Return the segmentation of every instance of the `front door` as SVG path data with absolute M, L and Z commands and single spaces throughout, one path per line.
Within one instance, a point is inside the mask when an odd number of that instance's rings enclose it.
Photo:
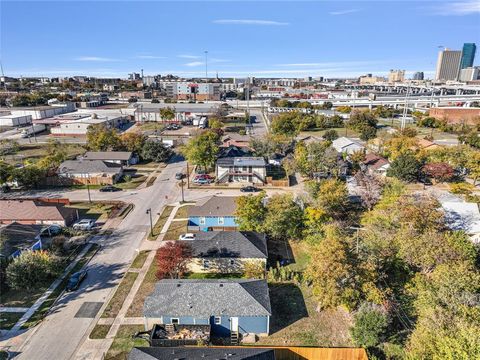
M 229 329 L 233 332 L 238 332 L 238 317 L 231 317 L 230 319 L 231 321 L 231 325 L 230 323 L 231 329 Z

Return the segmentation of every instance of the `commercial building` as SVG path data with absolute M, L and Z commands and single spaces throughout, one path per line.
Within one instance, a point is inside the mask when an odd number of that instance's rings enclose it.
M 468 68 L 473 66 L 476 50 L 476 44 L 474 43 L 464 43 L 463 47 L 461 60 L 460 65 L 460 69 L 463 69 Z
M 0 116 L 0 126 L 13 127 L 18 127 L 28 125 L 32 123 L 32 116 L 30 115 L 3 115 L 5 116 Z
M 415 72 L 413 75 L 412 80 L 424 80 L 424 72 Z
M 459 124 L 466 123 L 464 124 L 474 125 L 478 124 L 480 117 L 480 108 L 451 107 L 439 107 L 435 108 L 431 108 L 429 112 L 429 116 L 433 117 L 440 120 L 446 120 L 450 124 Z
M 459 81 L 465 82 L 478 80 L 480 77 L 480 67 L 468 67 L 466 68 L 462 68 L 460 71 L 459 77 Z
M 221 84 L 217 83 L 207 83 L 185 82 L 174 82 L 165 84 L 165 88 L 167 97 L 178 100 L 199 101 L 219 101 L 221 94 Z
M 388 78 L 388 82 L 390 83 L 399 82 L 403 82 L 405 79 L 405 70 L 395 70 L 391 69 Z
M 373 84 L 386 81 L 384 77 L 374 76 L 371 75 L 373 74 L 367 74 L 365 75 L 360 77 L 359 79 L 359 83 L 362 84 Z
M 445 49 L 445 50 L 439 52 L 437 63 L 436 71 L 435 80 L 446 81 L 453 80 L 457 80 L 459 74 L 461 58 L 462 58 L 462 51 L 452 50 Z

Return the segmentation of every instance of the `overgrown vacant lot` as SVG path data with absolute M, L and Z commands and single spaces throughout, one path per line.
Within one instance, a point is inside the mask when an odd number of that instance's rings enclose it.
M 353 346 L 350 339 L 349 330 L 351 323 L 350 316 L 347 311 L 341 309 L 335 310 L 329 310 L 317 312 L 315 302 L 308 288 L 304 286 L 299 287 L 292 283 L 272 284 L 271 282 L 269 285 L 272 314 L 270 326 L 270 336 L 260 340 L 259 345 L 291 346 L 306 346 L 339 347 Z

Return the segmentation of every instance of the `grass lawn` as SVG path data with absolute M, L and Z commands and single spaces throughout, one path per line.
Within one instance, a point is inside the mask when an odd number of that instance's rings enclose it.
M 97 202 L 91 202 L 93 203 L 85 202 L 73 202 L 68 206 L 73 208 L 78 209 L 79 214 L 79 218 L 85 218 L 94 219 L 101 222 L 107 220 L 110 213 L 115 207 L 116 205 L 112 204 Z
M 2 306 L 11 307 L 28 307 L 32 306 L 35 302 L 48 288 L 51 284 L 51 281 L 49 281 L 44 283 L 40 283 L 36 289 L 29 290 L 25 289 L 14 290 L 10 289 L 0 293 L 0 302 Z
M 126 317 L 143 317 L 143 306 L 145 298 L 154 290 L 155 283 L 158 281 L 156 277 L 157 265 L 155 259 L 151 264 L 144 279 L 137 292 L 134 298 L 130 307 L 127 312 Z
M 155 224 L 153 228 L 153 236 L 149 232 L 148 236 L 148 240 L 156 240 L 157 236 L 159 235 L 161 231 L 172 211 L 174 207 L 172 206 L 165 206 L 165 207 L 156 223 Z
M 310 248 L 308 244 L 304 241 L 299 242 L 295 241 L 290 241 L 290 247 L 292 251 L 294 259 L 294 263 L 290 264 L 289 266 L 292 270 L 297 271 L 301 271 L 305 270 L 305 269 L 308 264 L 310 260 Z
M 128 190 L 135 189 L 140 185 L 147 179 L 147 175 L 142 175 L 133 177 L 128 181 L 120 182 L 115 184 L 115 186 L 124 190 Z
M 25 313 L 19 313 L 4 312 L 0 313 L 0 329 L 7 330 L 11 329 L 23 315 Z
M 225 274 L 219 273 L 190 273 L 184 278 L 191 279 L 235 279 L 242 278 L 242 274 L 236 273 L 229 273 Z
M 89 336 L 90 339 L 105 339 L 105 338 L 109 331 L 111 327 L 111 325 L 102 325 L 96 324 Z
M 285 346 L 309 346 L 332 347 L 349 347 L 353 346 L 350 339 L 349 330 L 351 323 L 350 315 L 344 310 L 330 310 L 317 312 L 315 308 L 316 304 L 310 292 L 310 289 L 306 287 L 299 287 L 292 283 L 269 284 L 270 295 L 272 310 L 271 325 L 270 329 L 271 335 L 262 339 L 257 343 L 258 345 Z
M 67 275 L 59 285 L 50 295 L 40 307 L 32 316 L 21 328 L 28 328 L 34 326 L 45 317 L 48 311 L 65 288 L 69 279 L 70 275 L 78 271 L 93 257 L 96 252 L 98 248 L 98 244 L 93 244 L 87 252 L 79 261 Z
M 164 126 L 159 123 L 159 122 L 152 121 L 150 122 L 137 123 L 135 126 L 135 130 L 140 131 L 148 131 L 161 130 Z
M 187 226 L 188 222 L 187 220 L 184 220 L 180 221 L 172 221 L 168 230 L 164 237 L 164 240 L 177 240 L 180 235 L 186 233 L 187 231 Z
M 134 346 L 149 346 L 148 341 L 141 339 L 133 339 L 132 337 L 136 332 L 145 330 L 143 325 L 121 325 L 117 334 L 113 341 L 113 342 L 104 359 L 113 359 L 118 360 L 122 359 L 127 359 L 128 354 Z
M 188 214 L 188 209 L 194 206 L 195 205 L 185 205 L 181 207 L 177 210 L 177 211 L 174 218 L 177 219 L 183 219 L 188 217 L 187 212 Z
M 330 130 L 334 130 L 338 133 L 339 137 L 345 136 L 348 137 L 358 137 L 359 133 L 351 129 L 347 129 L 343 128 L 333 128 L 318 130 L 312 129 L 304 131 L 301 132 L 299 136 L 301 137 L 312 136 L 321 137 L 326 131 Z
M 47 155 L 47 150 L 48 144 L 44 144 L 34 143 L 34 139 L 32 139 L 32 144 L 22 144 L 19 151 L 16 154 L 4 156 L 6 162 L 13 164 L 17 163 L 21 163 L 27 159 L 33 162 L 35 162 Z M 67 158 L 74 158 L 79 155 L 83 154 L 86 151 L 84 147 L 79 144 L 64 144 L 66 152 Z
M 130 268 L 137 269 L 141 269 L 143 266 L 150 251 L 141 251 L 135 258 L 130 267 Z
M 139 274 L 135 272 L 127 272 L 119 285 L 116 290 L 114 295 L 110 300 L 103 313 L 101 316 L 103 318 L 113 318 L 117 316 L 123 304 L 135 281 Z

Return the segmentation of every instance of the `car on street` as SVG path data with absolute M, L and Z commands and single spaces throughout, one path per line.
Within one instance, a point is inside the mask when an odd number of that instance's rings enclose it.
M 69 279 L 66 287 L 66 291 L 73 291 L 78 289 L 82 281 L 86 278 L 87 274 L 87 270 L 81 270 L 71 275 Z
M 187 234 L 183 234 L 179 236 L 179 240 L 185 241 L 186 240 L 195 240 L 196 237 L 194 233 L 185 233 Z
M 202 185 L 205 184 L 210 184 L 212 181 L 212 179 L 203 177 L 201 178 L 196 178 L 192 181 L 196 184 Z
M 86 231 L 91 230 L 95 225 L 95 220 L 91 219 L 81 219 L 81 220 L 77 222 L 73 225 L 73 229 L 75 230 L 79 230 Z
M 123 190 L 119 188 L 112 185 L 106 185 L 99 189 L 100 192 L 115 192 Z
M 184 178 L 186 176 L 182 173 L 176 173 L 175 175 L 175 179 L 178 180 L 180 180 Z
M 245 186 L 240 189 L 241 192 L 255 192 L 260 191 L 260 189 L 254 186 Z

